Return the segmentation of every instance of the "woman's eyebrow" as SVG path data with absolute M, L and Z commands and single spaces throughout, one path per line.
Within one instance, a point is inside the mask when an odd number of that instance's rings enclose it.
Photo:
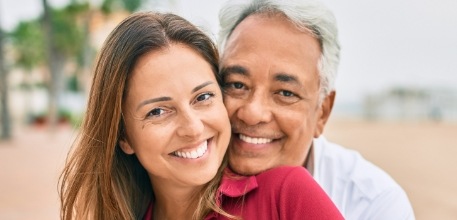
M 197 86 L 193 89 L 192 89 L 191 93 L 193 93 L 203 88 L 208 85 L 215 83 L 211 81 L 206 81 L 208 82 L 202 83 L 202 84 Z
M 155 102 L 168 101 L 172 100 L 172 98 L 170 97 L 157 97 L 159 98 L 148 99 L 143 101 L 137 106 L 136 111 L 137 111 L 142 107 L 145 105 L 150 104 Z

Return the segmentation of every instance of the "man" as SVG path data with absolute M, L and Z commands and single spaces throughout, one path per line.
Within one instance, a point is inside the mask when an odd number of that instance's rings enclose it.
M 339 59 L 340 48 L 337 38 L 337 30 L 335 18 L 329 10 L 318 2 L 310 0 L 295 1 L 273 0 L 253 0 L 238 2 L 228 1 L 219 13 L 220 22 L 221 76 L 223 80 L 224 99 L 232 125 L 232 142 L 228 151 L 230 167 L 236 172 L 247 175 L 256 174 L 276 166 L 287 165 L 301 165 L 305 166 L 336 204 L 346 219 L 414 219 L 414 213 L 405 192 L 389 175 L 371 163 L 362 158 L 360 154 L 329 142 L 321 135 L 333 106 L 335 95 L 334 85 Z

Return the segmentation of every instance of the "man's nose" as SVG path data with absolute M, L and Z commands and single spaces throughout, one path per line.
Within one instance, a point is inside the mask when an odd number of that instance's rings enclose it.
M 237 112 L 237 117 L 241 120 L 247 125 L 255 125 L 263 123 L 267 123 L 271 121 L 272 117 L 271 107 L 267 97 L 262 96 L 264 95 L 259 94 L 251 97 L 251 98 L 246 100 L 240 107 Z

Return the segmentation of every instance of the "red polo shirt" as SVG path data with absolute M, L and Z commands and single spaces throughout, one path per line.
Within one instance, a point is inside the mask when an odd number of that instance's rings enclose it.
M 327 195 L 315 181 L 305 168 L 301 167 L 289 167 L 285 166 L 271 169 L 254 176 L 242 176 L 235 174 L 227 168 L 218 191 L 220 195 L 218 200 L 222 205 L 223 210 L 233 215 L 240 217 L 245 220 L 253 220 L 280 219 L 289 220 L 300 219 L 323 220 L 344 219 L 336 207 Z M 211 213 L 205 219 L 207 220 L 228 219 L 217 213 Z M 152 219 L 153 204 L 148 207 L 144 220 L 148 220 Z

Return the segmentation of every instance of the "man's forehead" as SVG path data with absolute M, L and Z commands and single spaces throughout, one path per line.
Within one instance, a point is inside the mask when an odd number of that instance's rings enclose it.
M 255 37 L 262 37 L 255 34 L 255 32 L 260 31 L 268 31 L 275 32 L 279 29 L 287 29 L 298 34 L 311 34 L 310 30 L 300 28 L 290 20 L 284 15 L 279 13 L 271 14 L 261 13 L 256 14 L 251 14 L 245 18 L 234 27 L 232 31 L 227 38 L 227 43 L 231 39 L 241 36 L 245 36 L 251 34 Z
M 298 27 L 282 16 L 277 16 L 273 17 L 269 16 L 250 15 L 239 24 L 228 38 L 222 52 L 221 61 L 224 62 L 227 58 L 234 59 L 245 59 L 249 57 L 255 58 L 255 56 L 263 56 L 266 50 L 273 50 L 276 55 L 276 59 L 290 59 L 290 56 L 295 57 L 299 57 L 306 53 L 315 53 L 319 56 L 321 54 L 320 41 L 307 31 L 306 32 L 298 29 Z

